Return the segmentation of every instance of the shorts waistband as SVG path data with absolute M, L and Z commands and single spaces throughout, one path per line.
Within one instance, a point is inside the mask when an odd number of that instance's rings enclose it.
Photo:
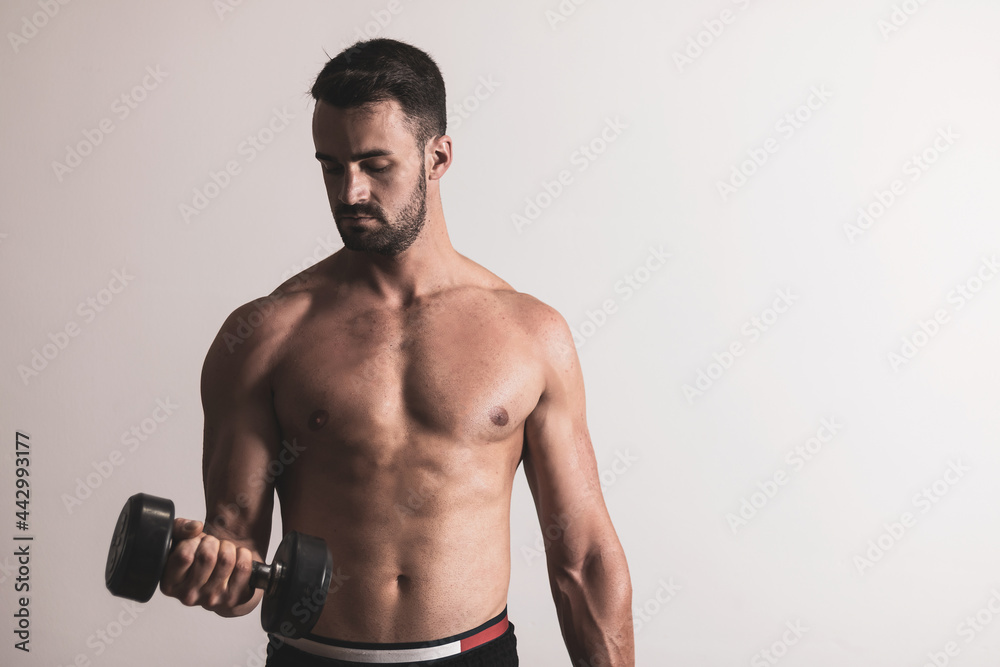
M 448 637 L 424 642 L 372 643 L 346 641 L 323 637 L 311 633 L 302 638 L 280 638 L 281 642 L 304 652 L 323 657 L 349 661 L 373 663 L 394 663 L 427 660 L 457 655 L 486 643 L 502 635 L 508 629 L 507 606 L 501 613 L 477 627 L 465 632 Z

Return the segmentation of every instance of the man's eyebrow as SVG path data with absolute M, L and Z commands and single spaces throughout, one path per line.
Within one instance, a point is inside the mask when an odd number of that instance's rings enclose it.
M 348 161 L 355 162 L 376 157 L 390 156 L 394 154 L 392 151 L 385 149 L 374 149 L 366 152 L 352 155 Z M 315 155 L 318 160 L 333 162 L 337 162 L 337 160 L 333 157 L 317 151 Z

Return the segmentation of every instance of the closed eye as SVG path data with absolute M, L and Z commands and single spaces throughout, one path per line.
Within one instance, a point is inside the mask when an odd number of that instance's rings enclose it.
M 322 168 L 325 173 L 338 174 L 343 172 L 343 168 L 338 165 L 330 165 L 321 161 Z M 391 165 L 387 165 L 379 168 L 365 165 L 364 168 L 368 171 L 374 173 L 383 173 L 390 169 Z

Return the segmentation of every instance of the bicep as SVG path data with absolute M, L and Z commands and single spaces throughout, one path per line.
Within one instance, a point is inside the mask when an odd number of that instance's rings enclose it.
M 202 373 L 201 388 L 205 422 L 203 448 L 203 479 L 206 502 L 206 524 L 208 532 L 238 542 L 255 549 L 263 555 L 267 551 L 273 507 L 274 481 L 267 468 L 278 454 L 280 431 L 275 415 L 268 376 L 270 358 L 268 341 L 249 338 L 237 343 L 230 337 L 232 324 L 241 312 L 239 308 L 227 321 L 208 352 Z M 265 332 L 255 330 L 254 334 L 265 339 Z
M 601 490 L 596 460 L 586 420 L 585 397 L 582 372 L 568 327 L 558 313 L 539 342 L 544 360 L 545 389 L 537 405 L 525 422 L 526 455 L 523 462 L 526 478 L 533 496 L 543 534 L 550 543 L 546 551 L 550 562 L 572 567 L 580 566 L 588 554 L 604 541 L 609 530 L 613 531 Z

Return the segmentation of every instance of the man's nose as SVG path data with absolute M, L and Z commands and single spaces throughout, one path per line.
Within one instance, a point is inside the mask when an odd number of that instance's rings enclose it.
M 354 205 L 368 200 L 368 188 L 366 180 L 359 170 L 351 169 L 347 169 L 344 173 L 341 189 L 338 197 L 341 202 L 347 205 Z

